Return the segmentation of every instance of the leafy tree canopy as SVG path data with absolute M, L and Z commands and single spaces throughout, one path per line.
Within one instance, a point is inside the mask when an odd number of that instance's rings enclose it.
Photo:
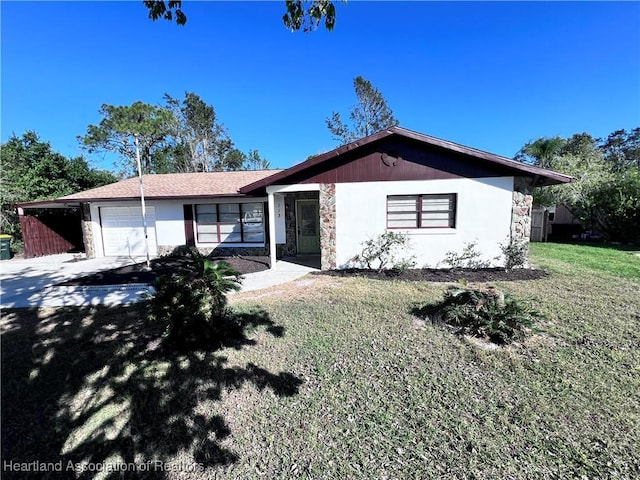
M 549 168 L 557 159 L 560 155 L 567 141 L 559 136 L 548 138 L 544 137 L 527 143 L 523 147 L 516 155 L 515 159 L 545 168 Z
M 233 143 L 224 127 L 218 122 L 214 107 L 205 103 L 199 96 L 186 91 L 184 100 L 180 101 L 166 93 L 164 97 L 168 108 L 173 113 L 173 121 L 169 129 L 177 148 L 175 167 L 177 171 L 192 172 L 205 172 L 225 169 L 223 163 L 225 157 L 233 147 Z
M 333 30 L 336 16 L 335 7 L 332 1 L 328 0 L 285 0 L 286 11 L 282 18 L 283 24 L 292 31 L 299 31 L 310 32 L 316 30 L 324 20 L 324 26 L 329 31 Z M 186 15 L 182 9 L 182 0 L 144 0 L 143 2 L 149 13 L 149 18 L 153 20 L 164 19 L 171 22 L 175 19 L 177 25 L 185 25 L 187 21 Z
M 331 117 L 325 120 L 328 128 L 335 140 L 344 144 L 372 134 L 376 132 L 400 124 L 387 104 L 381 92 L 374 87 L 369 81 L 358 75 L 354 80 L 354 87 L 358 102 L 350 111 L 350 123 L 343 122 L 339 113 L 335 111 Z
M 143 2 L 149 11 L 149 18 L 154 21 L 161 18 L 166 20 L 171 21 L 175 18 L 176 24 L 181 26 L 186 24 L 187 18 L 182 9 L 182 0 L 171 0 L 167 1 L 157 0 L 144 0 Z
M 250 150 L 246 153 L 234 148 L 227 155 L 224 160 L 225 167 L 229 170 L 266 170 L 271 168 L 270 162 L 261 156 L 258 150 Z
M 586 228 L 595 230 L 609 240 L 632 242 L 640 241 L 640 129 L 636 128 L 629 132 L 622 130 L 615 131 L 604 140 L 597 139 L 586 133 L 576 134 L 566 139 L 560 137 L 542 138 L 528 143 L 516 154 L 516 159 L 569 174 L 576 179 L 573 183 L 535 189 L 533 193 L 535 204 L 546 206 L 564 203 Z
M 329 0 L 313 0 L 309 1 L 293 0 L 286 0 L 286 12 L 282 18 L 284 25 L 292 31 L 297 31 L 302 30 L 306 33 L 317 29 L 324 19 L 324 23 L 326 30 L 330 31 L 334 29 L 336 13 L 333 2 Z M 308 7 L 305 11 L 304 5 L 307 3 Z
M 1 231 L 20 238 L 20 227 L 15 207 L 16 203 L 49 199 L 115 182 L 117 179 L 112 173 L 91 168 L 84 158 L 78 157 L 70 159 L 52 150 L 49 143 L 41 140 L 36 132 L 28 131 L 20 137 L 13 135 L 1 146 L 0 153 L 1 163 L 0 167 L 1 189 Z
M 266 170 L 271 168 L 270 162 L 265 158 L 260 155 L 258 150 L 253 149 L 249 150 L 245 164 L 246 169 L 251 170 Z
M 601 144 L 601 149 L 606 160 L 611 164 L 613 169 L 617 171 L 622 171 L 628 168 L 634 167 L 640 171 L 640 128 L 636 128 L 627 133 L 626 130 L 618 130 L 609 135 Z
M 165 108 L 158 107 L 138 101 L 129 106 L 116 106 L 104 104 L 99 111 L 103 117 L 98 125 L 89 125 L 85 136 L 78 137 L 81 144 L 90 153 L 101 150 L 117 154 L 122 160 L 122 174 L 129 175 L 136 171 L 136 159 L 135 138 L 138 138 L 142 168 L 144 173 L 164 173 L 157 163 L 166 160 L 166 143 L 173 120 L 171 112 Z
M 98 125 L 89 125 L 85 136 L 78 137 L 83 147 L 90 153 L 101 151 L 111 152 L 119 157 L 123 176 L 131 176 L 137 173 L 135 139 L 138 140 L 143 173 L 202 172 L 269 168 L 269 162 L 260 156 L 257 150 L 250 150 L 247 155 L 234 148 L 234 144 L 225 128 L 218 120 L 214 107 L 209 105 L 195 93 L 186 92 L 183 100 L 164 94 L 165 105 L 159 106 L 136 102 L 129 106 L 102 105 L 100 112 L 103 117 Z

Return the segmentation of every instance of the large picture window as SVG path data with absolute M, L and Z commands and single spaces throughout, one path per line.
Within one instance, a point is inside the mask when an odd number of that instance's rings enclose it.
M 423 195 L 400 195 L 387 197 L 387 228 L 392 229 L 440 228 L 455 228 L 456 208 L 456 194 L 425 194 Z
M 263 208 L 263 203 L 256 202 L 254 203 L 228 203 L 195 205 L 196 232 L 198 243 L 264 243 L 265 235 Z

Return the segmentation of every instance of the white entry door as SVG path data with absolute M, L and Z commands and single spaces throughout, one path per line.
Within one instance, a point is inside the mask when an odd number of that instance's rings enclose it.
M 139 256 L 146 255 L 146 251 L 141 207 L 100 207 L 104 252 L 104 256 Z M 157 255 L 157 245 L 155 227 L 155 207 L 146 207 L 146 216 L 150 255 Z

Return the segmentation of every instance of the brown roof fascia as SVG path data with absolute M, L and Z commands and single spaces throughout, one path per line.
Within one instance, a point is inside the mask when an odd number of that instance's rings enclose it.
M 22 202 L 14 205 L 18 208 L 52 208 L 79 207 L 79 201 L 61 201 L 58 199 L 53 199 L 51 200 L 45 200 L 29 202 Z M 78 205 L 72 205 L 72 203 L 78 203 Z
M 240 188 L 239 191 L 243 193 L 249 193 L 273 184 L 302 171 L 348 152 L 392 135 L 398 135 L 447 150 L 456 152 L 493 163 L 505 166 L 516 171 L 525 173 L 529 176 L 543 177 L 551 180 L 555 183 L 568 183 L 573 181 L 573 177 L 556 172 L 520 162 L 491 153 L 423 134 L 400 127 L 395 126 L 360 139 L 300 163 L 278 173 Z

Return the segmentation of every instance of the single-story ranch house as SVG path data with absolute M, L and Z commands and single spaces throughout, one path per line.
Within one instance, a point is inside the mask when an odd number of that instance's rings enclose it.
M 362 250 L 362 242 L 386 231 L 404 232 L 409 235 L 418 266 L 436 266 L 448 251 L 461 252 L 467 242 L 476 242 L 477 248 L 487 260 L 501 256 L 499 245 L 512 239 L 529 242 L 533 187 L 570 182 L 572 177 L 398 127 L 392 127 L 309 159 L 286 170 L 246 171 L 145 175 L 143 179 L 150 254 L 163 255 L 183 245 L 221 254 L 270 255 L 273 269 L 278 257 L 320 254 L 322 269 L 347 267 L 354 256 Z M 19 206 L 21 217 L 32 208 L 79 208 L 85 249 L 88 257 L 145 255 L 138 177 L 116 183 L 47 201 L 26 203 Z M 25 243 L 30 238 L 29 232 L 24 232 Z

